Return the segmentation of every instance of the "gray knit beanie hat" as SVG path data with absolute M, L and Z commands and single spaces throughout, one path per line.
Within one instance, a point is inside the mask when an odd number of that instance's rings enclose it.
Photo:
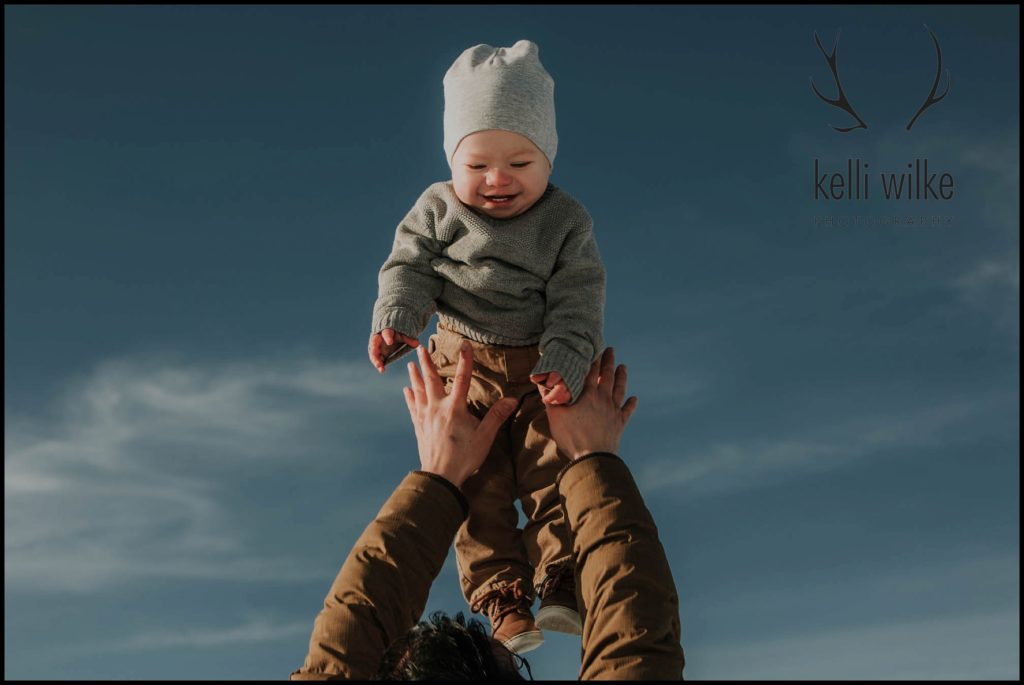
M 443 80 L 445 100 L 444 121 L 444 148 L 449 166 L 458 145 L 464 137 L 478 131 L 493 129 L 507 130 L 526 136 L 545 154 L 552 165 L 557 151 L 554 99 L 554 82 L 539 60 L 539 47 L 531 41 L 519 40 L 510 48 L 495 48 L 484 43 L 465 50 L 448 70 Z

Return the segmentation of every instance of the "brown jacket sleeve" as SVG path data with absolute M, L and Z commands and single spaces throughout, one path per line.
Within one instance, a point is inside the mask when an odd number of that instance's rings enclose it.
M 652 517 L 626 464 L 613 454 L 593 454 L 573 462 L 558 475 L 558 486 L 567 521 L 573 534 L 578 586 L 583 602 L 583 652 L 580 679 L 681 680 L 684 663 L 679 616 L 679 603 L 672 575 Z
M 456 532 L 466 516 L 466 502 L 455 486 L 439 477 L 421 472 L 412 472 L 404 479 L 357 541 L 338 574 L 314 623 L 307 656 L 303 667 L 291 674 L 291 680 L 368 679 L 374 675 L 388 646 L 415 625 L 424 610 L 431 585 L 444 563 Z

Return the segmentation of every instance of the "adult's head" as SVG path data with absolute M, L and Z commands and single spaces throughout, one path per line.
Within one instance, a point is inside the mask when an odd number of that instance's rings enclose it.
M 474 619 L 467 622 L 461 611 L 453 618 L 442 612 L 436 612 L 413 628 L 391 646 L 383 659 L 375 680 L 524 680 L 517 668 L 521 662 L 529 672 L 529 665 L 490 636 L 481 622 Z

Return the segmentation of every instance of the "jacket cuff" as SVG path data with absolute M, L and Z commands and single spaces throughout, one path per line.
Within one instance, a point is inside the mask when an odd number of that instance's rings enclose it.
M 390 328 L 395 331 L 412 338 L 417 338 L 426 325 L 429 315 L 425 318 L 408 309 L 395 308 L 383 310 L 374 316 L 371 335 L 379 333 L 386 328 Z
M 563 477 L 571 468 L 581 463 L 591 459 L 601 457 L 610 458 L 624 464 L 623 460 L 619 456 L 609 452 L 595 452 L 583 456 L 578 459 L 573 460 L 561 469 L 555 479 L 556 489 L 560 489 L 560 484 Z
M 460 504 L 465 518 L 469 513 L 469 506 L 468 501 L 465 496 L 457 486 L 442 476 L 424 471 L 418 470 L 413 472 L 427 477 L 442 484 L 450 491 Z
M 541 357 L 531 374 L 543 374 L 555 371 L 559 373 L 567 386 L 571 395 L 570 404 L 575 402 L 582 392 L 585 378 L 590 368 L 590 360 L 586 359 L 569 346 L 557 339 L 552 339 L 546 343 L 541 351 Z

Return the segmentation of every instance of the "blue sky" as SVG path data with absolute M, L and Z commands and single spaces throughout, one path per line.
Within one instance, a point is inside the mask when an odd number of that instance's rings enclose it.
M 397 372 L 379 377 L 364 356 L 378 273 L 399 221 L 426 185 L 449 177 L 442 147 L 442 75 L 463 48 L 533 39 L 556 84 L 559 148 L 553 180 L 589 208 L 608 274 L 606 338 L 630 368 L 631 390 L 641 401 L 621 446 L 655 517 L 678 584 L 688 678 L 1018 678 L 1019 654 L 1019 7 L 662 7 L 297 7 L 267 6 L 5 7 L 5 678 L 284 678 L 303 661 L 313 619 L 342 559 L 393 486 L 418 463 Z M 949 201 L 814 200 L 813 163 L 841 172 L 850 158 L 891 173 L 920 157 L 956 181 Z M 851 118 L 812 95 L 809 78 L 830 98 L 836 89 L 813 34 L 829 49 L 839 29 L 838 69 L 845 92 L 870 128 L 840 135 Z M 555 635 L 530 657 L 536 677 L 571 678 L 578 672 L 578 639 Z M 923 23 L 935 32 L 952 79 L 951 93 L 904 131 L 935 78 L 935 50 Z M 428 609 L 464 610 L 451 557 L 431 593 Z M 882 216 L 949 216 L 936 226 L 882 225 Z M 822 216 L 871 217 L 876 224 L 824 225 Z

